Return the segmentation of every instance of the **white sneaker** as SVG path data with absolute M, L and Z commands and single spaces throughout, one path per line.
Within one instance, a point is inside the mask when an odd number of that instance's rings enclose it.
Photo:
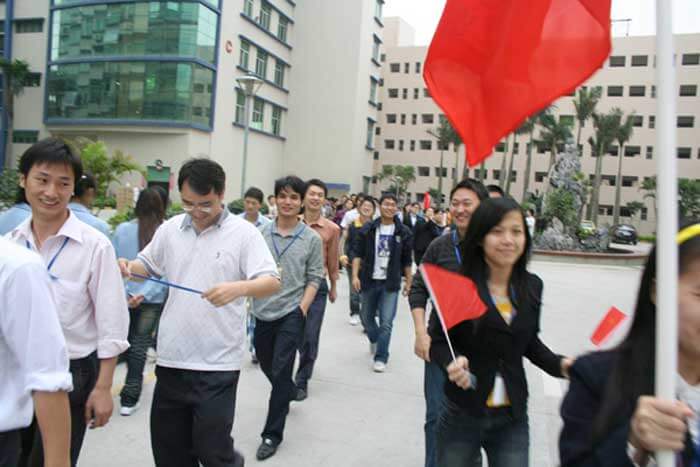
M 140 405 L 140 402 L 138 402 L 133 406 L 121 406 L 120 411 L 120 415 L 125 416 L 129 416 L 133 414 L 133 413 L 137 411 Z
M 349 319 L 349 324 L 353 326 L 356 326 L 360 324 L 360 317 L 357 315 L 351 315 Z
M 371 343 L 371 341 L 369 345 L 370 353 L 373 357 L 376 353 L 377 349 L 377 344 L 375 343 Z
M 383 373 L 386 369 L 386 364 L 383 362 L 379 361 L 375 361 L 373 365 L 373 371 L 379 373 Z

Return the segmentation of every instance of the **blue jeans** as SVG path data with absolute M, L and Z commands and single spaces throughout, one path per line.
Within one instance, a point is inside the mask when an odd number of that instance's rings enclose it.
M 397 311 L 398 291 L 387 291 L 385 287 L 385 281 L 377 281 L 368 288 L 362 290 L 362 303 L 360 312 L 361 320 L 370 342 L 377 345 L 377 350 L 374 357 L 375 361 L 380 361 L 387 364 L 389 356 L 389 347 L 394 319 Z M 377 325 L 377 318 L 379 322 Z
M 426 417 L 424 426 L 425 436 L 425 467 L 436 467 L 436 445 L 437 425 L 444 401 L 445 397 L 444 392 L 444 384 L 446 380 L 446 376 L 444 370 L 436 362 L 425 362 L 424 369 L 424 393 L 426 404 Z
M 437 438 L 437 466 L 442 467 L 474 467 L 480 454 L 480 448 L 483 447 L 487 454 L 489 467 L 529 467 L 529 426 L 527 417 L 520 420 L 514 420 L 508 408 L 489 410 L 484 416 L 479 418 L 471 416 L 464 410 L 446 398 L 445 403 L 438 423 Z

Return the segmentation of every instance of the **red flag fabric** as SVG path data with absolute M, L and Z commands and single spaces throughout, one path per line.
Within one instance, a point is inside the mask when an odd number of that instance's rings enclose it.
M 475 283 L 464 275 L 452 272 L 438 266 L 428 263 L 422 263 L 420 267 L 421 273 L 446 330 L 450 329 L 463 321 L 477 319 L 487 311 L 487 307 L 480 298 Z
M 442 109 L 464 142 L 469 166 L 477 165 L 488 156 L 499 141 L 514 130 L 530 115 L 542 109 L 559 97 L 575 89 L 599 68 L 610 52 L 610 0 L 448 0 L 430 46 L 424 68 L 424 79 L 433 99 Z
M 431 198 L 429 192 L 425 192 L 424 199 L 424 207 L 423 205 L 424 210 L 426 210 L 431 207 Z
M 600 346 L 627 317 L 628 316 L 617 308 L 613 306 L 608 311 L 603 319 L 599 324 L 591 337 L 591 341 L 595 346 Z

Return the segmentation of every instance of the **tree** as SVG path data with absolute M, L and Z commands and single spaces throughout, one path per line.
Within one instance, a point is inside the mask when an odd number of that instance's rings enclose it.
M 700 217 L 700 181 L 681 178 L 678 181 L 678 202 L 679 216 L 682 218 L 696 218 Z M 645 192 L 644 199 L 649 198 L 653 200 L 655 213 L 655 216 L 658 220 L 658 215 L 656 201 L 656 192 L 657 184 L 656 177 L 644 178 L 639 190 Z
M 626 204 L 626 207 L 630 214 L 630 219 L 634 219 L 637 214 L 638 213 L 642 212 L 645 206 L 643 202 L 637 201 L 631 201 Z
M 112 156 L 108 156 L 106 144 L 100 140 L 96 142 L 83 140 L 79 140 L 77 144 L 79 147 L 84 170 L 91 173 L 95 177 L 97 184 L 97 197 L 105 197 L 110 183 L 115 182 L 119 182 L 122 175 L 133 172 L 145 173 L 144 169 L 134 161 L 132 157 L 119 150 L 115 150 Z
M 569 124 L 558 119 L 553 115 L 548 113 L 541 116 L 539 120 L 540 123 L 544 129 L 540 134 L 540 138 L 543 144 L 550 152 L 550 159 L 548 173 L 550 172 L 556 161 L 557 152 L 560 145 L 562 145 L 572 136 L 571 132 L 571 128 Z
M 616 181 L 614 212 L 613 226 L 619 224 L 622 180 L 622 165 L 624 157 L 624 146 L 630 139 L 633 133 L 634 113 L 626 117 L 624 124 L 619 125 L 615 133 L 615 138 L 617 141 L 619 146 L 618 159 L 618 167 Z
M 0 173 L 0 210 L 10 207 L 12 205 L 16 202 L 16 198 L 19 185 L 19 178 L 17 170 L 6 169 Z
M 520 127 L 523 133 L 529 133 L 529 141 L 527 144 L 527 154 L 523 188 L 522 201 L 525 201 L 528 192 L 532 165 L 532 152 L 534 141 L 534 133 L 540 114 L 538 114 L 528 118 Z M 547 112 L 547 110 L 542 112 Z
M 576 212 L 574 204 L 574 198 L 573 193 L 563 188 L 556 188 L 548 194 L 543 215 L 548 224 L 554 218 L 558 218 L 566 227 L 571 228 L 575 227 L 577 219 L 576 218 Z
M 407 191 L 408 185 L 416 179 L 414 166 L 390 165 L 383 165 L 382 170 L 377 176 L 378 181 L 388 181 L 392 186 L 393 190 L 398 198 L 400 198 L 403 192 Z
M 596 106 L 602 95 L 602 87 L 596 86 L 590 89 L 582 88 L 579 89 L 574 103 L 576 118 L 579 124 L 576 142 L 578 148 L 580 147 L 581 131 L 587 120 L 592 117 Z
M 593 184 L 591 192 L 591 200 L 587 217 L 597 224 L 599 201 L 600 187 L 602 175 L 602 160 L 611 143 L 615 140 L 616 132 L 620 125 L 620 120 L 622 113 L 619 109 L 615 108 L 606 114 L 599 114 L 594 112 L 592 116 L 595 130 L 594 136 L 591 136 L 588 141 L 592 150 L 592 154 L 596 159 L 595 172 Z
M 440 151 L 440 164 L 438 178 L 438 189 L 442 194 L 443 190 L 443 174 L 444 166 L 443 151 L 447 148 L 454 137 L 453 135 L 455 131 L 451 126 L 449 122 L 446 118 L 441 118 L 439 125 L 435 130 L 427 130 L 427 133 L 436 138 L 438 147 Z M 441 206 L 441 199 L 438 199 L 438 210 Z
M 0 71 L 2 74 L 2 100 L 3 112 L 6 123 L 5 159 L 4 164 L 8 167 L 13 159 L 12 155 L 14 112 L 14 102 L 15 98 L 23 93 L 30 72 L 28 63 L 22 60 L 8 60 L 0 57 Z M 4 168 L 0 163 L 0 171 Z
M 640 186 L 639 190 L 644 192 L 643 199 L 651 199 L 654 207 L 655 219 L 658 219 L 658 215 L 656 203 L 656 177 L 648 177 L 650 178 L 645 178 Z
M 505 194 L 510 195 L 511 186 L 513 177 L 513 172 L 514 160 L 516 153 L 516 149 L 518 146 L 518 135 L 524 134 L 529 132 L 528 123 L 529 119 L 526 119 L 515 131 L 513 134 L 514 140 L 512 148 L 511 153 L 508 170 L 506 177 Z M 525 199 L 523 196 L 523 200 Z
M 511 138 L 508 135 L 504 144 L 503 155 L 500 168 L 499 175 L 499 187 L 503 190 L 505 186 L 506 172 L 506 166 L 508 153 L 509 142 Z

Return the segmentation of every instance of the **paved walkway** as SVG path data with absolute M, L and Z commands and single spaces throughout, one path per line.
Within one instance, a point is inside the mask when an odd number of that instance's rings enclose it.
M 266 412 L 269 384 L 257 367 L 247 361 L 243 370 L 238 390 L 237 412 L 233 431 L 237 448 L 243 452 L 249 465 L 297 467 L 417 467 L 423 466 L 423 437 L 424 403 L 422 388 L 422 364 L 413 354 L 413 331 L 407 301 L 401 299 L 394 329 L 389 366 L 385 374 L 372 373 L 367 342 L 360 328 L 348 325 L 348 302 L 347 279 L 342 276 L 338 302 L 328 307 L 322 334 L 320 356 L 309 389 L 309 399 L 301 403 L 293 403 L 287 424 L 285 439 L 276 456 L 260 464 L 254 458 Z M 612 304 L 627 312 L 632 312 L 641 268 L 598 267 L 550 263 L 533 263 L 531 269 L 542 277 L 545 287 L 541 338 L 556 352 L 575 355 L 592 348 L 588 338 L 601 317 Z M 88 432 L 80 462 L 83 467 L 153 466 L 149 437 L 148 415 L 154 383 L 153 366 L 148 365 L 141 410 L 130 417 L 119 417 L 117 401 L 115 413 L 108 427 Z M 560 427 L 558 409 L 566 384 L 550 377 L 528 363 L 527 368 L 530 388 L 531 462 L 532 467 L 552 467 L 558 465 L 557 438 Z M 126 367 L 119 365 L 115 381 L 115 395 L 123 381 Z

